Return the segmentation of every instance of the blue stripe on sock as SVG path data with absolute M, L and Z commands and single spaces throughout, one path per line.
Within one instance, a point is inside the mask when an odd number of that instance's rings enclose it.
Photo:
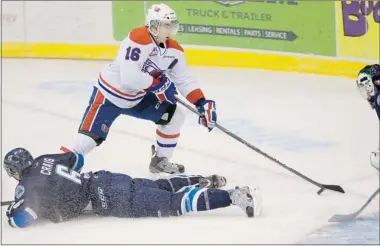
M 188 194 L 188 199 L 190 203 L 190 211 L 193 211 L 193 207 L 192 206 L 194 197 L 196 193 L 200 190 L 202 189 L 200 188 L 194 188 L 193 190 L 192 188 Z
M 166 148 L 176 147 L 177 143 L 173 144 L 163 144 L 157 141 L 157 145 L 161 147 L 168 147 Z
M 188 213 L 192 210 L 191 209 L 188 198 L 186 196 L 185 205 L 185 212 Z

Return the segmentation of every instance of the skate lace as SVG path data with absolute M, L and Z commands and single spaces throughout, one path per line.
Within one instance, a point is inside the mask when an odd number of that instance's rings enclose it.
M 245 209 L 246 206 L 248 206 L 251 200 L 252 199 L 248 198 L 245 192 L 241 190 L 237 190 L 235 191 L 234 191 L 232 196 L 233 198 L 233 203 L 237 206 L 241 208 Z
M 216 184 L 218 187 L 222 187 L 226 185 L 227 182 L 225 177 L 217 175 L 216 178 Z

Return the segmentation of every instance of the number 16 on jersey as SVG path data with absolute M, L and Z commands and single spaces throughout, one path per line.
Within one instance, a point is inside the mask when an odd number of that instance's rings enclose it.
M 127 60 L 138 61 L 140 57 L 141 50 L 139 48 L 135 48 L 129 47 L 126 50 L 126 54 L 125 59 Z

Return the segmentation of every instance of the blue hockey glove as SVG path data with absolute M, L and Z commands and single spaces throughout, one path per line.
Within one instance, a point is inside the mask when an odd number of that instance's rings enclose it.
M 215 101 L 211 100 L 204 100 L 200 99 L 196 104 L 196 107 L 198 111 L 201 115 L 199 118 L 198 123 L 208 128 L 210 132 L 213 128 L 214 128 L 217 121 L 217 115 L 216 110 Z
M 161 103 L 162 102 L 167 101 L 172 104 L 175 104 L 176 102 L 174 95 L 176 94 L 176 88 L 173 82 L 162 73 L 157 72 L 153 72 L 152 75 L 154 77 L 154 81 L 151 87 L 148 88 L 148 92 L 149 91 L 155 94 Z
M 36 214 L 31 208 L 27 207 L 23 204 L 24 200 L 25 199 L 21 199 L 20 201 L 14 202 L 9 205 L 7 209 L 6 214 L 8 220 L 8 224 L 13 227 L 17 227 L 19 228 L 26 227 L 30 225 L 37 219 L 37 215 Z

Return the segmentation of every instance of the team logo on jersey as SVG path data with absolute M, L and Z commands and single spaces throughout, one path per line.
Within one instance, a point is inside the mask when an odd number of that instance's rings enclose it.
M 104 209 L 107 209 L 108 205 L 107 207 L 107 200 L 103 190 L 101 187 L 98 187 L 98 195 L 101 202 L 101 204 Z
M 379 107 L 380 105 L 380 93 L 377 97 L 377 103 Z
M 157 6 L 155 6 L 154 10 L 155 12 L 159 12 L 161 9 Z
M 25 189 L 23 185 L 19 185 L 16 187 L 15 194 L 16 199 L 17 199 L 21 198 L 25 191 Z
M 107 126 L 108 125 L 102 124 L 101 129 L 104 133 L 107 133 L 109 129 Z
M 149 59 L 147 59 L 143 65 L 141 71 L 147 73 L 151 74 L 154 71 L 162 71 L 154 62 Z
M 150 56 L 156 56 L 158 53 L 157 47 L 154 47 L 152 51 L 149 55 Z

